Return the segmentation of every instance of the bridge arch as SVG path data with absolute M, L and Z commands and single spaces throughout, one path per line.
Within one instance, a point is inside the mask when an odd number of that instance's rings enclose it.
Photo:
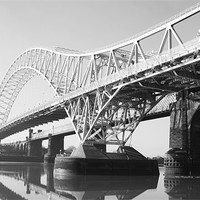
M 61 67 L 65 64 L 63 63 L 67 56 L 63 54 L 61 55 L 49 50 L 41 49 L 32 49 L 25 52 L 18 57 L 11 66 L 6 74 L 0 87 L 0 124 L 4 124 L 7 120 L 12 107 L 18 95 L 24 86 L 34 77 L 39 75 L 48 83 L 55 93 L 58 96 L 62 95 L 62 89 L 60 89 L 60 82 L 62 81 L 59 75 L 61 71 Z
M 125 41 L 118 44 L 88 53 L 72 52 L 68 53 L 64 49 L 64 53 L 57 49 L 53 51 L 45 49 L 32 49 L 25 52 L 17 58 L 8 71 L 0 87 L 0 125 L 4 127 L 13 104 L 19 92 L 28 81 L 37 74 L 42 75 L 54 89 L 59 96 L 66 96 L 59 99 L 59 104 L 62 100 L 62 108 L 64 108 L 73 125 L 75 131 L 82 143 L 91 140 L 107 142 L 112 142 L 123 145 L 129 140 L 133 132 L 141 120 L 159 104 L 165 97 L 174 97 L 174 93 L 181 91 L 187 87 L 191 87 L 191 81 L 186 81 L 190 79 L 194 81 L 194 86 L 199 86 L 199 73 L 194 76 L 193 71 L 199 72 L 196 67 L 192 66 L 199 62 L 199 39 L 197 38 L 186 43 L 182 43 L 179 36 L 174 29 L 175 25 L 200 11 L 199 3 L 197 5 L 164 22 L 141 33 Z M 145 50 L 139 42 L 160 32 L 164 33 L 160 43 L 159 48 L 156 55 L 150 54 Z M 111 131 L 108 130 L 114 123 L 117 128 Z M 167 100 L 167 107 L 172 100 Z M 2 132 L 7 133 L 2 127 Z M 169 45 L 165 42 L 169 40 Z M 123 94 L 127 94 L 125 99 Z M 180 45 L 175 47 L 176 43 Z M 127 119 L 129 123 L 127 126 Z M 8 126 L 12 123 L 11 121 Z

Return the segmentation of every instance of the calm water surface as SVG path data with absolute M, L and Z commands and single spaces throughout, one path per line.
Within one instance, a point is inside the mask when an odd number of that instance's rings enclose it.
M 56 179 L 53 175 L 53 165 L 48 165 L 33 163 L 0 163 L 0 199 L 17 199 L 40 200 L 49 200 L 53 199 L 60 200 L 83 200 L 87 199 L 94 200 L 92 199 L 105 200 L 120 200 L 124 199 L 145 200 L 153 200 L 157 199 L 161 200 L 194 199 L 200 199 L 200 178 L 184 178 L 180 179 L 176 178 L 166 179 L 163 175 L 165 169 L 160 168 L 160 177 L 107 177 L 87 176 L 70 177 L 64 180 Z

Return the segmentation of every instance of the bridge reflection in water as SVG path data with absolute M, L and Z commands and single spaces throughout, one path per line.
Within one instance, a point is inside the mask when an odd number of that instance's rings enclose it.
M 115 196 L 121 199 L 133 199 L 145 191 L 149 189 L 156 189 L 157 185 L 158 177 L 140 177 L 142 176 L 136 177 L 114 177 L 102 176 L 104 177 L 98 176 L 81 176 L 77 177 L 72 177 L 68 179 L 62 180 L 54 179 L 54 187 L 56 191 L 60 194 L 64 196 L 68 196 L 71 195 L 76 198 L 74 199 L 103 199 L 107 196 Z M 82 198 L 79 198 L 81 194 Z
M 173 177 L 169 178 L 165 178 L 164 180 L 165 192 L 169 195 L 169 199 L 171 200 L 180 199 L 200 199 L 200 177 L 186 177 L 178 178 Z
M 142 176 L 134 177 L 130 177 L 88 176 L 77 176 L 69 177 L 69 179 L 57 179 L 53 178 L 53 165 L 33 164 L 3 163 L 0 166 L 0 198 L 5 199 L 72 199 L 74 200 L 91 199 L 110 199 L 112 196 L 112 199 L 133 199 L 144 192 L 150 189 L 156 189 L 158 181 L 158 177 L 152 177 L 150 176 L 146 177 Z
M 25 199 L 32 200 L 30 199 L 45 200 L 45 199 L 52 200 L 84 200 L 88 199 L 93 200 L 93 199 L 104 200 L 141 199 L 145 200 L 154 199 L 166 200 L 185 199 L 199 199 L 200 195 L 199 184 L 200 186 L 200 177 L 189 177 L 185 178 L 165 177 L 163 175 L 163 168 L 160 168 L 160 176 L 147 176 L 149 177 L 141 176 L 122 177 L 86 176 L 73 176 L 63 179 L 55 179 L 53 175 L 53 165 L 49 164 L 46 165 L 37 163 L 1 163 L 0 168 L 0 199 Z

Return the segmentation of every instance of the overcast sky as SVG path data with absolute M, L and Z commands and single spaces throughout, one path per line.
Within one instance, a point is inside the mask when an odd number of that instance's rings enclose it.
M 171 17 L 189 7 L 199 2 L 198 0 L 118 0 L 95 0 L 91 1 L 83 0 L 57 0 L 53 1 L 43 0 L 34 1 L 28 0 L 24 1 L 16 0 L 0 0 L 0 23 L 1 27 L 0 38 L 0 53 L 1 57 L 0 62 L 1 71 L 0 76 L 0 82 L 2 80 L 11 65 L 20 54 L 30 48 L 39 47 L 51 48 L 58 46 L 81 51 L 85 51 L 100 48 L 125 39 L 145 30 L 150 27 Z M 150 156 L 163 155 L 168 150 L 169 134 L 169 118 L 163 118 L 163 119 L 146 122 L 141 124 L 136 131 L 132 139 L 134 147 L 146 156 Z M 29 82 L 20 94 L 12 110 L 11 115 L 15 116 L 32 107 L 49 100 L 55 95 L 47 83 L 40 78 L 38 78 Z M 187 31 L 191 30 L 194 37 L 200 26 L 194 21 L 187 23 L 192 27 L 187 30 L 181 27 L 180 32 L 186 39 L 187 35 Z

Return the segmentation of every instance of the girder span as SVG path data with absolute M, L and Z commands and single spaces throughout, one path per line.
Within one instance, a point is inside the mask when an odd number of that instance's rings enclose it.
M 165 102 L 164 99 L 182 90 L 199 87 L 200 79 L 200 72 L 198 68 L 200 61 L 200 45 L 199 38 L 183 43 L 180 37 L 175 30 L 174 25 L 195 14 L 200 11 L 200 4 L 197 4 L 189 9 L 159 25 L 154 27 L 143 33 L 134 37 L 129 40 L 111 47 L 90 53 L 68 52 L 58 52 L 45 49 L 32 49 L 25 52 L 17 58 L 9 70 L 0 88 L 0 101 L 3 105 L 1 123 L 5 123 L 11 107 L 19 89 L 15 81 L 19 82 L 26 83 L 31 73 L 39 73 L 47 80 L 61 99 L 68 117 L 71 119 L 74 129 L 80 140 L 83 143 L 89 140 L 106 143 L 116 143 L 123 146 L 128 140 L 139 123 L 159 102 Z M 156 55 L 151 55 L 144 51 L 141 41 L 160 32 L 163 31 L 163 35 Z M 27 69 L 27 79 L 19 73 Z M 9 95 L 9 87 L 14 86 L 10 97 Z M 179 44 L 176 48 L 174 44 L 174 41 Z

